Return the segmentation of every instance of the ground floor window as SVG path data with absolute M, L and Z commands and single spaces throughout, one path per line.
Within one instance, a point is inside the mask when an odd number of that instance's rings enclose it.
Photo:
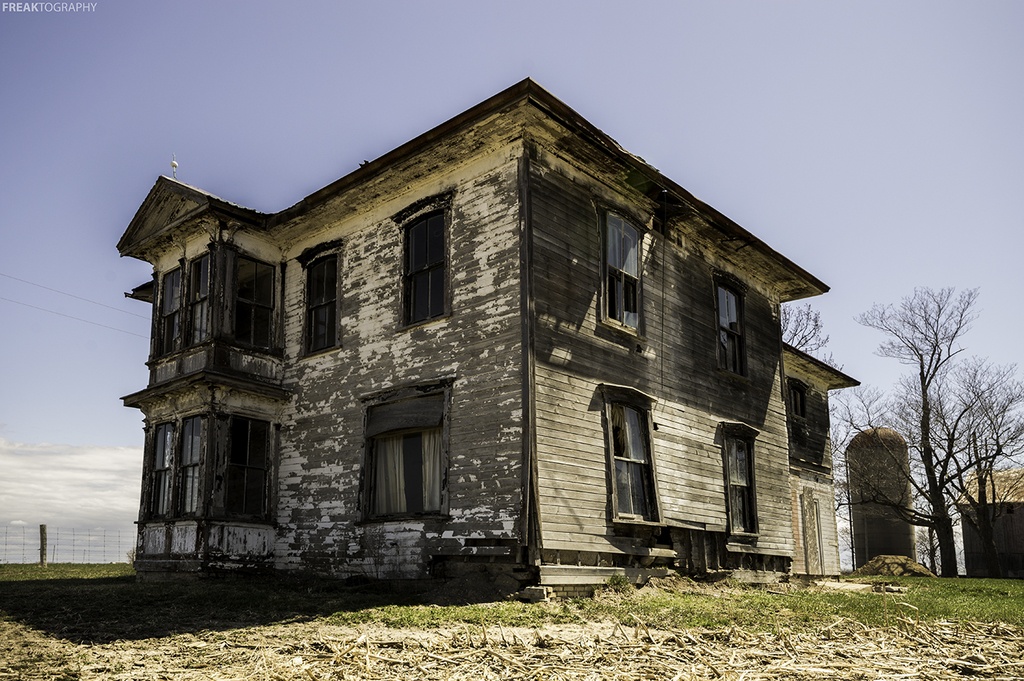
M 613 516 L 616 520 L 658 522 L 659 511 L 651 431 L 651 411 L 653 399 L 638 391 L 624 387 L 604 385 L 602 389 L 605 400 L 605 424 L 611 482 Z
M 756 502 L 754 462 L 754 440 L 757 434 L 755 430 L 741 424 L 723 423 L 723 451 L 727 498 L 727 511 L 730 534 L 756 534 L 758 530 Z
M 229 434 L 229 455 L 226 470 L 225 512 L 230 515 L 257 516 L 265 515 L 267 508 L 267 474 L 270 446 L 270 422 L 235 416 L 231 420 Z
M 387 396 L 397 398 L 370 404 L 367 414 L 367 474 L 365 478 L 367 515 L 373 518 L 440 513 L 443 509 L 447 463 L 445 417 L 448 402 L 446 386 L 436 386 L 436 391 L 424 393 L 413 390 L 416 396 L 406 397 L 408 390 Z
M 373 442 L 374 468 L 375 472 L 373 488 L 373 515 L 380 516 L 396 514 L 434 512 L 439 511 L 441 503 L 442 453 L 440 428 L 376 438 Z
M 149 511 L 153 517 L 163 517 L 168 515 L 172 507 L 172 495 L 173 457 L 175 433 L 175 423 L 161 423 L 156 426 L 152 444 L 152 461 Z
M 193 515 L 199 511 L 200 477 L 200 459 L 204 430 L 204 419 L 198 415 L 183 420 L 179 462 L 178 506 L 181 515 Z
M 167 519 L 198 517 L 242 517 L 262 520 L 268 512 L 272 437 L 273 426 L 267 421 L 237 416 L 212 418 L 208 415 L 199 414 L 155 425 L 151 432 L 144 491 L 145 517 Z

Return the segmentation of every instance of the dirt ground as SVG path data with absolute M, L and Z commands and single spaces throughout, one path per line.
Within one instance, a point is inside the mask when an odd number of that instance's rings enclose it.
M 538 629 L 466 626 L 432 630 L 389 629 L 377 626 L 346 627 L 311 621 L 90 645 L 52 638 L 18 623 L 0 620 L 0 679 L 112 680 L 277 680 L 422 679 L 475 680 L 720 679 L 726 681 L 773 679 L 1024 679 L 1024 631 L 1003 625 L 944 624 L 873 629 L 842 618 L 817 634 L 750 634 L 736 629 L 667 631 L 637 623 L 629 628 L 614 624 L 548 626 Z

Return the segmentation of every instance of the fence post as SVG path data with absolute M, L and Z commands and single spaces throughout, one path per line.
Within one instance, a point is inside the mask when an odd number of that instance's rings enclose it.
M 47 527 L 44 523 L 39 526 L 40 538 L 40 567 L 47 567 Z

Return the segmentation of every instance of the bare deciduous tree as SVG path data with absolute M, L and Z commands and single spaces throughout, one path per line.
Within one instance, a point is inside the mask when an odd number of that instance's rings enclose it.
M 808 303 L 800 304 L 785 304 L 781 306 L 780 319 L 783 341 L 794 348 L 815 356 L 831 366 L 839 368 L 831 354 L 823 355 L 822 351 L 828 344 L 830 339 L 828 335 L 824 333 L 824 326 L 819 313 Z
M 992 365 L 982 360 L 971 360 L 958 367 L 953 378 L 949 401 L 955 403 L 951 414 L 959 420 L 951 423 L 948 418 L 939 418 L 939 425 L 947 443 L 946 454 L 952 461 L 951 490 L 966 525 L 973 529 L 981 544 L 988 577 L 1003 577 L 1003 567 L 999 559 L 995 537 L 996 523 L 1005 508 L 999 501 L 1019 495 L 1024 478 L 1016 472 L 1000 470 L 1015 463 L 1024 448 L 1024 385 L 1016 376 L 1016 367 Z M 959 428 L 960 437 L 954 445 L 952 432 Z
M 952 463 L 935 447 L 933 401 L 936 384 L 948 370 L 953 359 L 962 353 L 961 339 L 970 328 L 977 315 L 975 308 L 979 290 L 972 289 L 957 293 L 951 288 L 938 289 L 919 288 L 897 305 L 876 305 L 856 319 L 860 323 L 887 335 L 877 350 L 881 356 L 893 358 L 913 368 L 915 375 L 905 382 L 907 406 L 914 410 L 918 427 L 907 443 L 915 453 L 921 468 L 921 488 L 926 508 L 918 509 L 917 524 L 933 528 L 939 548 L 940 567 L 942 576 L 956 576 L 958 572 L 953 518 L 948 500 L 948 474 Z

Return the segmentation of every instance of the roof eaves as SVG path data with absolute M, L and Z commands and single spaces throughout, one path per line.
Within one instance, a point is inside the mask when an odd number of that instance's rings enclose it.
M 811 365 L 815 370 L 830 377 L 828 388 L 831 390 L 843 388 L 855 387 L 861 385 L 860 381 L 851 377 L 838 369 L 823 361 L 787 343 L 783 343 L 784 352 L 789 354 L 801 361 Z

